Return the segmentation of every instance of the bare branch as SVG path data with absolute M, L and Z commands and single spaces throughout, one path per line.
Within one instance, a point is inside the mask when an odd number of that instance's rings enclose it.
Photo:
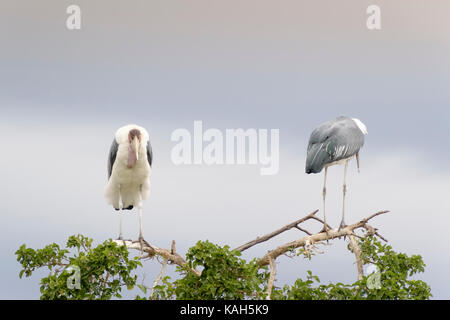
M 323 225 L 325 224 L 324 221 L 316 216 L 315 216 L 311 217 L 311 218 L 318 221 Z M 328 229 L 332 229 L 330 225 L 328 224 L 326 224 L 327 228 Z
M 354 254 L 355 256 L 357 267 L 358 276 L 358 280 L 362 280 L 363 278 L 363 264 L 361 260 L 361 250 L 357 241 L 354 235 L 349 235 L 350 244 L 350 248 Z
M 249 242 L 234 249 L 241 252 L 255 245 L 268 240 L 286 231 L 295 227 L 299 224 L 314 217 L 314 215 L 319 211 L 317 210 L 314 211 L 308 215 L 289 224 L 277 230 L 265 235 L 261 237 L 257 237 L 256 239 Z
M 361 221 L 361 222 L 365 222 L 366 223 L 370 220 L 376 216 L 386 213 L 390 212 L 386 210 L 382 210 L 384 211 L 379 211 L 366 218 L 362 220 Z
M 381 239 L 386 242 L 388 242 L 388 240 L 387 240 L 383 237 L 377 232 L 375 232 L 375 235 L 379 237 Z
M 302 228 L 297 225 L 298 226 L 295 226 L 297 229 L 309 235 L 312 235 L 310 232 Z
M 379 211 L 360 221 L 339 230 L 333 229 L 328 229 L 328 234 L 324 232 L 312 234 L 297 225 L 308 220 L 313 219 L 323 223 L 323 221 L 315 216 L 318 211 L 318 209 L 306 216 L 291 223 L 273 232 L 257 238 L 235 249 L 238 251 L 243 251 L 255 245 L 268 240 L 292 228 L 296 228 L 304 232 L 309 235 L 297 240 L 279 246 L 273 250 L 267 252 L 263 257 L 258 260 L 258 265 L 263 266 L 270 265 L 271 271 L 267 290 L 269 298 L 272 290 L 275 279 L 276 271 L 275 260 L 280 256 L 288 253 L 297 248 L 302 247 L 308 250 L 314 249 L 316 244 L 322 243 L 326 241 L 344 236 L 349 236 L 352 242 L 357 236 L 354 232 L 357 228 L 362 228 L 366 230 L 368 235 L 375 235 L 387 242 L 376 230 L 366 222 L 377 216 L 390 211 Z M 174 264 L 185 268 L 188 264 L 186 260 L 176 252 L 175 245 L 175 241 L 173 240 L 170 249 L 163 249 L 147 243 L 146 241 L 114 240 L 119 245 L 124 245 L 129 249 L 134 249 L 148 253 L 149 257 L 159 256 L 163 258 L 164 262 L 162 270 L 155 283 L 159 282 L 166 267 L 167 263 Z M 194 268 L 189 268 L 189 271 L 200 277 L 201 272 Z M 362 265 L 358 265 L 358 277 L 360 277 Z
M 152 287 L 150 297 L 151 300 L 153 298 L 154 290 L 154 289 L 158 283 L 161 279 L 166 268 L 168 260 L 165 258 L 163 263 L 162 266 L 161 270 L 158 276 L 155 280 Z M 174 244 L 174 240 L 172 243 L 172 247 Z
M 304 237 L 300 239 L 284 244 L 269 252 L 261 258 L 258 262 L 259 266 L 264 266 L 269 264 L 271 258 L 275 259 L 279 256 L 299 247 L 304 247 L 308 243 L 312 244 L 316 243 L 320 241 L 329 240 L 346 236 L 354 235 L 354 230 L 358 228 L 363 228 L 367 230 L 369 234 L 375 234 L 376 230 L 372 227 L 367 224 L 367 221 L 378 215 L 383 214 L 389 211 L 380 211 L 354 224 L 345 227 L 339 230 L 333 229 L 328 230 L 328 235 L 324 232 L 319 233 Z
M 176 240 L 172 240 L 171 249 L 171 254 L 176 254 L 175 241 Z
M 173 254 L 170 250 L 156 247 L 156 246 L 150 245 L 144 240 L 143 243 L 142 248 L 139 240 L 135 241 L 123 240 L 113 240 L 119 245 L 125 245 L 128 249 L 132 249 L 141 250 L 147 253 L 151 256 L 157 255 L 162 257 L 168 260 L 168 262 L 173 263 L 181 267 L 187 266 L 187 263 L 185 259 L 175 252 Z M 201 272 L 191 267 L 190 271 L 199 276 L 201 275 Z M 174 250 L 174 244 L 173 247 Z
M 386 242 L 388 242 L 388 240 L 387 240 L 377 232 L 377 229 L 370 226 L 371 225 L 366 224 L 366 228 L 365 228 L 367 231 L 369 235 L 375 235 L 379 237 L 381 239 Z
M 274 258 L 270 257 L 269 259 L 270 269 L 270 276 L 268 282 L 267 291 L 267 295 L 266 299 L 268 300 L 272 299 L 270 298 L 271 296 L 272 290 L 274 283 L 276 275 L 276 263 Z

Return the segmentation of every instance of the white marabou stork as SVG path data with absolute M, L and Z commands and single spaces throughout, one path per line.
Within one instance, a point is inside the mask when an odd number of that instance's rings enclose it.
M 326 224 L 325 205 L 327 170 L 329 166 L 340 164 L 344 164 L 343 200 L 342 215 L 342 219 L 338 230 L 345 227 L 344 214 L 345 216 L 345 197 L 347 189 L 346 180 L 347 169 L 349 160 L 355 156 L 357 161 L 357 167 L 359 173 L 359 151 L 364 143 L 364 136 L 368 133 L 366 127 L 359 119 L 346 117 L 340 117 L 326 122 L 314 129 L 310 137 L 307 150 L 307 156 L 305 170 L 307 174 L 320 172 L 324 169 L 323 203 L 324 227 L 321 232 L 325 231 L 328 235 Z
M 150 192 L 150 183 L 149 178 L 151 173 L 152 157 L 152 151 L 149 139 L 149 134 L 144 128 L 134 124 L 130 124 L 122 127 L 117 130 L 112 144 L 110 150 L 108 161 L 108 182 L 105 191 L 105 195 L 107 202 L 113 206 L 115 210 L 120 210 L 120 227 L 119 240 L 122 240 L 122 222 L 123 214 L 122 210 L 130 210 L 137 206 L 139 212 L 139 223 L 140 227 L 139 236 L 139 240 L 143 241 L 142 222 L 142 200 L 147 199 Z

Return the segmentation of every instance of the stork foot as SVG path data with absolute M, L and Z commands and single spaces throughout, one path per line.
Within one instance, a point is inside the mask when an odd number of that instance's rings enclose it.
M 140 244 L 140 252 L 139 257 L 142 257 L 143 250 L 144 246 L 145 245 L 143 244 L 148 245 L 148 244 L 144 239 L 142 235 L 143 234 L 140 234 L 138 240 Z
M 338 233 L 342 228 L 343 230 L 346 226 L 347 228 L 347 226 L 344 221 L 345 220 L 342 220 L 338 229 Z M 344 235 L 344 240 L 346 240 L 346 235 Z
M 342 220 L 339 227 L 338 231 L 341 231 L 339 230 L 346 228 L 344 227 L 348 227 L 347 226 L 344 221 L 345 220 Z
M 150 247 L 150 244 L 142 237 L 144 236 L 139 236 L 138 240 L 141 245 L 141 247 L 146 246 Z
M 328 227 L 326 227 L 326 226 L 325 224 L 319 233 L 321 233 L 325 232 L 327 236 L 328 238 L 329 236 L 329 235 L 328 231 L 332 229 Z M 328 239 L 327 240 L 328 242 Z
M 130 239 L 123 239 L 122 235 L 121 235 L 115 240 L 117 241 L 121 241 L 124 246 L 126 243 L 127 242 L 132 242 L 132 240 Z

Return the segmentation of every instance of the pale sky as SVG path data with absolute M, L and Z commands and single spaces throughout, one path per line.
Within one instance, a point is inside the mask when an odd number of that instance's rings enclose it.
M 4 150 L 0 162 L 0 192 L 3 205 L 1 231 L 6 240 L 1 243 L 0 299 L 39 299 L 39 276 L 18 279 L 19 267 L 14 253 L 23 242 L 36 249 L 54 241 L 63 245 L 68 236 L 79 233 L 94 238 L 97 243 L 117 237 L 119 217 L 103 199 L 107 155 L 115 130 L 128 123 L 138 123 L 149 131 L 154 153 L 151 196 L 144 206 L 144 237 L 159 247 L 169 246 L 172 239 L 177 240 L 178 253 L 183 253 L 199 239 L 235 247 L 321 208 L 322 175 L 305 175 L 304 169 L 307 141 L 312 130 L 321 123 L 341 115 L 360 118 L 367 126 L 369 133 L 361 153 L 361 173 L 357 174 L 354 160 L 349 165 L 347 204 L 347 224 L 380 210 L 391 210 L 389 214 L 374 219 L 372 223 L 397 251 L 423 255 L 427 271 L 418 277 L 430 284 L 434 298 L 450 298 L 449 241 L 444 235 L 449 222 L 450 152 L 448 137 L 450 133 L 450 22 L 446 16 L 450 8 L 448 1 L 434 1 L 431 7 L 424 1 L 377 1 L 382 13 L 382 30 L 367 31 L 365 8 L 374 1 L 205 1 L 76 1 L 82 11 L 82 30 L 69 32 L 65 26 L 66 8 L 72 1 L 7 1 L 0 3 L 0 132 Z M 204 127 L 222 130 L 237 128 L 280 129 L 280 170 L 276 176 L 261 176 L 256 165 L 174 165 L 171 161 L 171 133 L 178 128 L 193 130 L 194 120 L 202 120 Z M 356 267 L 344 241 L 340 240 L 325 248 L 326 253 L 311 260 L 279 258 L 276 286 L 292 283 L 311 269 L 325 284 L 329 281 L 349 283 L 356 279 Z M 329 169 L 327 204 L 327 220 L 335 227 L 340 221 L 343 166 Z M 259 257 L 274 246 L 303 236 L 298 231 L 290 231 L 245 253 L 246 258 Z M 125 217 L 125 236 L 137 238 L 138 220 L 134 213 Z M 146 278 L 149 286 L 159 271 L 159 264 L 146 263 Z M 311 230 L 319 232 L 321 225 L 312 225 Z

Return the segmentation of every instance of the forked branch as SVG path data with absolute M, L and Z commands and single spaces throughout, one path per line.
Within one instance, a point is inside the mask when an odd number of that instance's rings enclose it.
M 348 226 L 339 230 L 334 229 L 328 230 L 328 233 L 324 232 L 319 233 L 307 236 L 291 242 L 281 245 L 265 254 L 260 260 L 259 258 L 258 264 L 261 266 L 269 265 L 271 259 L 275 259 L 281 255 L 300 247 L 305 247 L 305 245 L 312 245 L 315 243 L 342 237 L 345 236 L 355 236 L 354 231 L 359 228 L 362 228 L 366 230 L 368 235 L 377 235 L 385 241 L 387 241 L 378 234 L 376 229 L 367 224 L 368 221 L 376 216 L 389 212 L 390 211 L 380 211 L 358 222 Z
M 119 245 L 125 245 L 129 249 L 133 249 L 145 252 L 151 257 L 155 255 L 161 256 L 165 259 L 170 263 L 175 264 L 181 267 L 186 267 L 188 264 L 186 260 L 176 252 L 175 247 L 175 243 L 173 240 L 171 250 L 157 247 L 149 244 L 144 240 L 142 244 L 138 239 L 137 241 L 121 240 L 113 240 Z M 199 276 L 201 275 L 201 272 L 191 267 L 190 271 Z
M 256 239 L 249 242 L 234 249 L 241 252 L 255 245 L 268 240 L 282 233 L 295 227 L 296 228 L 308 234 L 309 232 L 300 228 L 298 225 L 310 219 L 315 218 L 315 214 L 319 211 L 317 210 L 314 211 L 308 215 L 289 224 L 288 224 L 281 228 L 272 232 L 261 237 L 257 237 Z

